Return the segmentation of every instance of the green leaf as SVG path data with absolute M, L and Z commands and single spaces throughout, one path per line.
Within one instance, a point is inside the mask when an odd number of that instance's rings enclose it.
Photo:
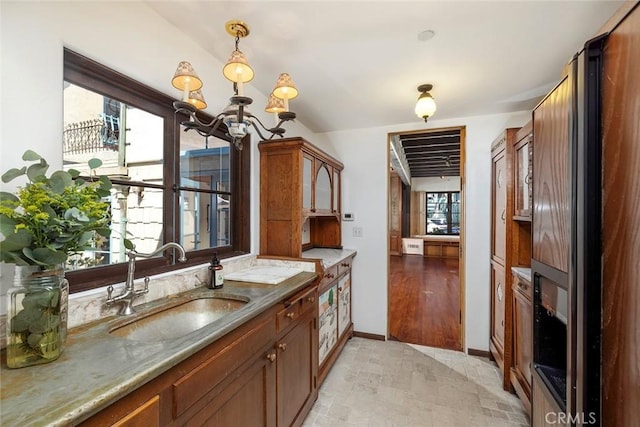
M 50 180 L 51 186 L 53 191 L 58 194 L 62 194 L 65 188 L 73 185 L 72 177 L 68 172 L 62 171 L 56 171 L 51 175 Z
M 67 254 L 62 251 L 55 251 L 51 249 L 47 248 L 37 248 L 33 250 L 31 259 L 35 261 L 41 265 L 45 265 L 49 266 L 58 264 L 63 263 L 67 260 Z M 29 248 L 24 248 L 23 252 Z
M 4 192 L 0 192 L 0 201 L 8 200 L 11 201 L 15 202 L 19 202 L 19 198 L 13 194 L 11 193 Z
M 42 158 L 40 155 L 35 152 L 31 150 L 26 150 L 22 157 L 22 160 L 29 161 L 34 161 L 41 160 Z
M 96 188 L 96 194 L 102 198 L 107 197 L 109 197 L 111 193 L 109 192 L 111 191 L 100 189 L 102 188 L 98 188 L 97 190 Z
M 2 233 L 5 237 L 14 233 L 16 222 L 10 218 L 5 215 L 0 214 L 0 233 Z
M 67 172 L 70 174 L 73 179 L 75 179 L 79 177 L 80 173 L 78 170 L 74 169 L 69 169 Z
M 81 222 L 87 222 L 90 220 L 86 215 L 86 214 L 75 207 L 69 209 L 67 209 L 64 214 L 64 219 L 69 220 L 74 219 Z
M 96 233 L 104 237 L 109 237 L 111 233 L 111 229 L 106 227 L 102 227 L 104 228 L 99 228 L 95 229 Z
M 41 176 L 46 178 L 45 174 L 49 166 L 43 158 L 41 161 L 28 167 L 27 171 L 27 175 L 31 182 L 36 182 Z
M 132 241 L 128 239 L 124 239 L 123 242 L 125 248 L 129 250 L 133 250 L 135 247 L 135 246 Z
M 84 246 L 88 243 L 90 242 L 93 237 L 93 232 L 89 231 L 84 233 L 79 237 L 78 244 L 80 246 Z
M 88 161 L 89 168 L 93 170 L 99 168 L 103 164 L 101 160 L 97 158 L 93 158 Z
M 24 229 L 19 229 L 18 231 L 12 234 L 5 235 L 5 240 L 0 242 L 0 252 L 8 252 L 19 251 L 27 247 L 31 244 L 32 238 L 30 233 Z
M 104 175 L 101 175 L 99 178 L 100 185 L 100 189 L 105 190 L 109 190 L 112 188 L 112 184 L 108 176 Z
M 84 179 L 80 178 L 76 178 L 75 181 L 76 186 L 80 186 L 79 187 L 85 184 L 87 182 Z
M 23 168 L 18 169 L 14 168 L 10 169 L 2 175 L 1 180 L 2 178 L 2 182 L 7 183 L 11 181 L 17 177 L 24 175 L 27 169 L 26 166 L 21 167 Z

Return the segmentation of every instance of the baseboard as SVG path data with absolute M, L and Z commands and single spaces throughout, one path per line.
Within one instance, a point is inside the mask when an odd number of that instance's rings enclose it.
M 354 338 L 355 337 L 370 339 L 375 340 L 386 341 L 386 339 L 384 335 L 375 334 L 362 332 L 354 331 L 353 334 Z
M 467 353 L 468 355 L 482 357 L 491 359 L 491 354 L 489 351 L 485 351 L 476 349 L 468 348 Z

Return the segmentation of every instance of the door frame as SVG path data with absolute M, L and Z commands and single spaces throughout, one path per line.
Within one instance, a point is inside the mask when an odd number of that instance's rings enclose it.
M 466 246 L 465 242 L 466 230 L 466 152 L 466 125 L 455 126 L 406 131 L 390 132 L 387 135 L 387 160 L 386 164 L 387 172 L 387 244 L 386 248 L 387 258 L 387 296 L 390 294 L 390 239 L 391 219 L 388 214 L 390 206 L 390 202 L 391 198 L 389 185 L 391 173 L 390 162 L 390 153 L 392 138 L 397 135 L 408 135 L 453 130 L 460 130 L 460 200 L 461 206 L 459 254 L 459 293 L 460 315 L 460 340 L 462 351 L 467 352 L 465 335 L 466 313 L 466 290 L 465 261 L 466 255 L 465 250 Z M 387 324 L 386 336 L 389 337 L 390 323 L 390 298 L 387 297 Z

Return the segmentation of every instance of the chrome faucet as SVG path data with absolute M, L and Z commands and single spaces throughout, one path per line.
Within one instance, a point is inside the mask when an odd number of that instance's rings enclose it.
M 180 245 L 174 242 L 170 242 L 160 247 L 153 252 L 147 254 L 137 252 L 133 250 L 127 252 L 128 260 L 128 268 L 127 277 L 123 291 L 119 296 L 112 297 L 112 293 L 114 289 L 111 284 L 107 289 L 108 294 L 106 304 L 108 306 L 118 302 L 122 302 L 118 315 L 130 315 L 136 312 L 132 305 L 134 299 L 139 296 L 148 293 L 149 278 L 145 277 L 144 281 L 145 285 L 143 289 L 137 291 L 134 287 L 134 283 L 135 261 L 137 257 L 142 258 L 150 258 L 172 247 L 176 249 L 180 252 L 179 262 L 186 262 L 186 256 L 184 248 Z

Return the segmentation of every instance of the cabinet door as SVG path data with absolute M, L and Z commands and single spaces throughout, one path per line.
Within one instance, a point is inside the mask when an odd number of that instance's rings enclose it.
M 338 337 L 342 337 L 343 334 L 347 329 L 351 323 L 351 275 L 348 271 L 338 282 Z
M 533 112 L 533 120 L 535 148 L 533 154 L 533 193 L 534 207 L 532 229 L 533 249 L 532 258 L 563 272 L 568 272 L 569 254 L 569 178 L 568 174 L 569 160 L 569 119 L 571 91 L 568 78 L 564 79 Z
M 332 190 L 331 175 L 329 165 L 323 164 L 318 167 L 315 182 L 315 212 L 329 213 L 332 212 Z
M 340 214 L 341 210 L 341 201 L 340 203 L 341 192 L 340 171 L 334 168 L 333 171 L 332 189 L 333 199 L 333 213 L 337 213 Z
M 515 215 L 519 217 L 530 218 L 531 194 L 532 164 L 532 160 L 531 156 L 532 152 L 531 136 L 529 136 L 515 146 L 515 156 L 516 160 L 515 165 Z
M 513 340 L 514 344 L 513 371 L 514 379 L 517 384 L 514 385 L 518 394 L 524 393 L 520 398 L 526 402 L 525 406 L 530 407 L 532 377 L 532 364 L 533 356 L 532 347 L 533 343 L 532 316 L 532 302 L 526 297 L 514 286 L 513 293 L 513 307 L 514 333 Z
M 505 318 L 505 276 L 504 267 L 496 263 L 491 262 L 492 270 L 491 276 L 492 292 L 491 302 L 492 304 L 491 317 L 491 340 L 498 353 L 497 357 L 499 366 L 501 365 L 504 353 Z
M 312 203 L 313 198 L 312 189 L 312 183 L 314 163 L 314 159 L 310 156 L 305 153 L 303 156 L 302 179 L 302 210 L 310 210 L 313 208 Z
M 492 259 L 496 260 L 504 265 L 506 252 L 506 219 L 507 197 L 507 171 L 506 150 L 502 150 L 493 157 L 492 168 Z
M 392 171 L 390 175 L 390 199 L 389 203 L 390 227 L 390 255 L 401 255 L 402 253 L 401 229 L 402 225 L 402 182 L 398 174 Z
M 180 424 L 186 426 L 205 426 L 228 427 L 245 426 L 276 427 L 276 382 L 275 378 L 277 354 L 273 348 L 265 352 L 261 352 L 255 358 L 255 362 L 240 374 L 230 383 L 206 406 L 187 421 Z
M 337 323 L 337 283 L 318 296 L 318 300 L 319 306 L 319 364 L 321 365 L 336 345 L 338 336 Z
M 306 412 L 301 410 L 306 406 L 311 405 L 315 397 L 315 383 L 314 378 L 317 374 L 317 365 L 313 343 L 315 336 L 314 331 L 314 316 L 307 315 L 300 320 L 297 325 L 277 343 L 278 358 L 277 356 L 277 364 L 278 426 L 289 426 L 293 424 L 301 424 Z

